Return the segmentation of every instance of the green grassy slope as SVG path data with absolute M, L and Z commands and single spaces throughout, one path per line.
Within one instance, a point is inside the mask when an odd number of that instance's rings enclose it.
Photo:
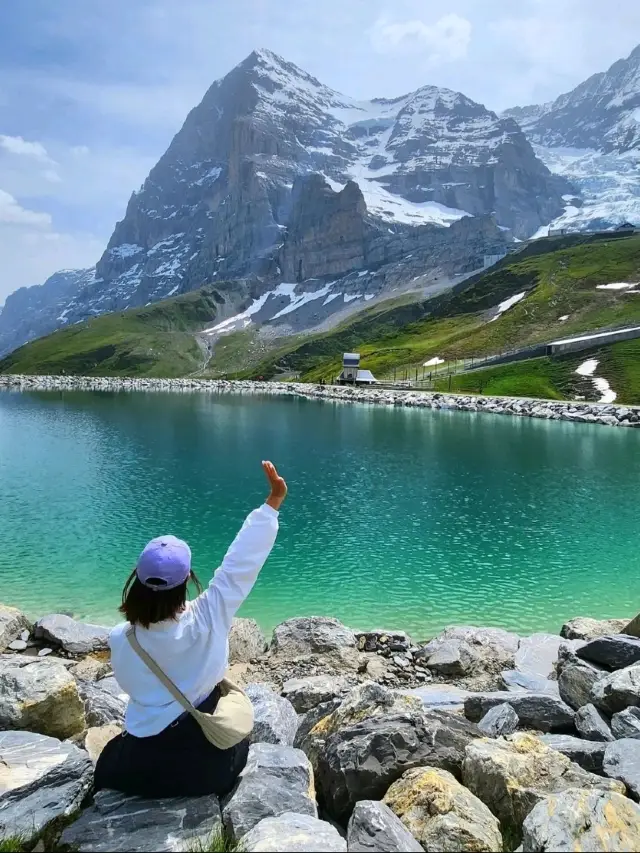
M 398 367 L 412 368 L 435 356 L 449 360 L 489 355 L 594 329 L 640 323 L 640 296 L 619 291 L 598 290 L 596 285 L 619 281 L 636 281 L 640 279 L 640 237 L 604 238 L 598 237 L 538 241 L 521 252 L 508 257 L 487 272 L 464 282 L 452 292 L 428 301 L 399 306 L 378 306 L 326 334 L 310 337 L 289 351 L 275 354 L 260 364 L 252 373 L 273 376 L 281 370 L 298 370 L 306 380 L 332 379 L 339 371 L 342 352 L 356 349 L 361 353 L 363 365 L 382 379 Z M 494 322 L 487 322 L 487 312 L 504 300 L 525 290 L 526 297 Z
M 482 369 L 440 378 L 435 385 L 435 390 L 501 396 L 516 396 L 552 399 L 573 399 L 578 396 L 596 402 L 600 396 L 589 379 L 576 374 L 576 368 L 586 360 L 593 358 L 599 360 L 595 375 L 606 379 L 617 395 L 616 403 L 640 405 L 640 339 L 618 343 L 557 358 L 539 358 Z
M 145 307 L 101 316 L 59 331 L 25 345 L 0 361 L 0 373 L 47 374 L 67 373 L 98 376 L 123 375 L 166 377 L 183 376 L 198 369 L 203 363 L 203 353 L 193 333 L 215 319 L 221 298 L 219 291 L 209 287 Z
M 463 282 L 451 291 L 429 300 L 413 301 L 406 295 L 368 307 L 328 332 L 264 342 L 252 328 L 223 337 L 216 343 L 213 358 L 202 376 L 274 377 L 284 372 L 298 371 L 304 380 L 332 379 L 339 372 L 342 352 L 356 350 L 362 353 L 363 365 L 380 378 L 391 376 L 395 368 L 416 369 L 434 356 L 450 361 L 496 353 L 594 329 L 640 323 L 640 295 L 597 289 L 596 285 L 619 281 L 640 281 L 640 236 L 575 235 L 536 241 L 486 271 Z M 0 373 L 60 373 L 96 375 L 185 376 L 200 370 L 204 356 L 194 334 L 214 322 L 228 282 L 138 309 L 105 315 L 29 343 L 0 361 Z M 478 390 L 482 375 L 485 393 L 510 393 L 537 396 L 572 396 L 575 381 L 569 362 L 542 359 L 456 377 L 452 388 Z M 640 350 L 634 341 L 602 349 L 598 374 L 605 376 L 624 401 L 640 401 Z M 507 298 L 524 291 L 527 296 L 494 322 L 489 322 L 490 310 Z

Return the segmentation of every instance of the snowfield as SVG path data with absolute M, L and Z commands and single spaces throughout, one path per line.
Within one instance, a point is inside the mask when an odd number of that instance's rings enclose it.
M 622 153 L 603 153 L 595 150 L 563 147 L 549 147 L 534 145 L 534 151 L 551 171 L 568 179 L 582 195 L 582 204 L 575 205 L 571 196 L 565 197 L 566 205 L 564 213 L 547 226 L 540 228 L 533 237 L 546 236 L 549 228 L 565 228 L 571 231 L 604 228 L 627 221 L 640 226 L 640 150 L 636 149 Z
M 575 372 L 581 376 L 590 378 L 595 388 L 600 394 L 599 402 L 604 403 L 612 403 L 616 400 L 617 396 L 616 392 L 612 390 L 607 380 L 603 378 L 594 376 L 595 371 L 599 363 L 598 359 L 588 359 L 579 366 Z
M 522 292 L 511 297 L 505 300 L 498 305 L 495 316 L 491 318 L 490 322 L 497 320 L 503 313 L 512 307 L 524 298 L 527 292 Z

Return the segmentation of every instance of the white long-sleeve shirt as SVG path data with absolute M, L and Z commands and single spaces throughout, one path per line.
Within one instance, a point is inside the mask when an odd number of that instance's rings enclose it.
M 251 590 L 274 545 L 278 529 L 278 512 L 265 504 L 248 516 L 206 591 L 188 605 L 178 618 L 153 624 L 147 629 L 137 625 L 136 635 L 144 649 L 152 656 L 167 675 L 196 706 L 206 698 L 223 678 L 228 665 L 228 638 L 234 615 Z M 125 720 L 126 731 L 138 738 L 158 734 L 182 714 L 184 710 L 132 649 L 126 635 L 130 623 L 124 623 L 115 627 L 109 636 L 115 678 L 129 697 Z

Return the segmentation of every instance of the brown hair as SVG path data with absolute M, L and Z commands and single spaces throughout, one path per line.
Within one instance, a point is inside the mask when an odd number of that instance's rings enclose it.
M 188 584 L 191 580 L 199 595 L 203 590 L 202 585 L 193 571 L 186 582 L 170 590 L 152 589 L 142 584 L 134 570 L 129 577 L 124 587 L 122 597 L 122 603 L 119 610 L 131 625 L 138 625 L 147 628 L 152 624 L 170 619 L 176 619 L 184 609 L 187 601 Z

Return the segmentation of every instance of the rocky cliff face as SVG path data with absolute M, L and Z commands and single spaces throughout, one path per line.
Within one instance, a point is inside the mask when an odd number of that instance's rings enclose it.
M 618 60 L 606 71 L 595 74 L 568 93 L 562 95 L 552 102 L 541 106 L 519 107 L 506 111 L 504 115 L 515 119 L 520 125 L 532 142 L 550 147 L 566 146 L 597 149 L 606 153 L 631 151 L 640 147 L 640 44 L 627 58 Z
M 567 179 L 577 192 L 565 197 L 565 212 L 552 223 L 552 227 L 573 230 L 609 228 L 627 220 L 640 226 L 640 44 L 627 58 L 617 61 L 606 71 L 594 75 L 570 92 L 547 104 L 513 108 L 503 115 L 517 121 L 531 142 L 537 155 L 556 174 Z
M 549 173 L 512 117 L 501 118 L 458 92 L 427 86 L 399 99 L 360 102 L 331 90 L 305 72 L 268 51 L 256 51 L 208 90 L 138 192 L 134 193 L 97 266 L 92 286 L 79 288 L 64 308 L 68 322 L 75 322 L 92 314 L 138 306 L 224 279 L 247 279 L 264 292 L 282 282 L 340 275 L 374 262 L 366 257 L 369 246 L 377 241 L 378 264 L 397 254 L 399 246 L 416 240 L 406 234 L 430 225 L 443 229 L 466 216 L 494 216 L 499 226 L 522 239 L 563 211 L 562 194 L 571 191 L 566 181 Z M 0 343 L 4 351 L 20 337 L 14 331 L 11 344 Z M 47 318 L 53 328 L 60 313 Z
M 95 269 L 84 270 L 63 270 L 50 277 L 43 285 L 21 288 L 10 295 L 0 313 L 0 356 L 33 339 L 47 334 L 68 323 L 68 309 L 70 304 L 77 296 L 94 283 L 95 277 Z

